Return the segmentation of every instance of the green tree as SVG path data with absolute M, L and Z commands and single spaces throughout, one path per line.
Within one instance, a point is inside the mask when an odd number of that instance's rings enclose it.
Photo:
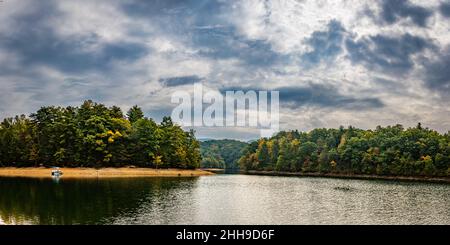
M 285 138 L 281 138 L 281 140 L 279 140 L 279 152 L 275 169 L 279 171 L 289 171 L 291 168 L 290 164 L 287 158 L 288 156 L 289 150 L 289 146 L 287 141 Z
M 306 142 L 302 144 L 301 145 L 299 151 L 299 157 L 300 161 L 302 164 L 302 169 L 305 171 L 314 171 L 316 166 L 317 155 L 317 151 L 318 145 L 313 142 Z
M 319 155 L 319 160 L 318 158 L 319 164 L 319 170 L 320 172 L 324 172 L 326 173 L 330 171 L 331 170 L 331 166 L 328 151 L 327 149 L 323 149 Z
M 128 119 L 132 124 L 145 117 L 144 116 L 142 109 L 136 105 L 135 105 L 128 110 L 127 115 Z
M 243 153 L 244 149 L 247 147 L 247 143 L 235 140 L 224 139 L 222 140 L 209 140 L 200 142 L 201 155 L 202 159 L 201 163 L 201 167 L 208 168 L 216 168 L 237 169 L 240 167 L 238 162 Z
M 161 131 L 156 123 L 152 119 L 142 118 L 135 122 L 132 127 L 132 131 L 130 135 L 131 146 L 129 150 L 132 156 L 132 161 L 133 163 L 143 167 L 148 166 L 154 166 L 156 159 L 159 155 L 159 151 L 161 136 Z
M 261 139 L 259 142 L 257 151 L 256 152 L 256 156 L 258 160 L 258 165 L 260 169 L 265 169 L 269 167 L 270 163 L 271 163 L 268 149 L 267 144 L 265 139 Z

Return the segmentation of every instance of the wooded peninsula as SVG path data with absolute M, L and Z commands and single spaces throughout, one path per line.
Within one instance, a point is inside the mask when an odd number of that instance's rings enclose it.
M 306 173 L 322 173 L 324 177 L 328 174 L 339 174 L 343 176 L 362 175 L 436 177 L 450 177 L 450 133 L 440 134 L 433 130 L 424 127 L 419 123 L 416 127 L 404 129 L 402 125 L 383 127 L 378 126 L 375 130 L 363 130 L 352 127 L 335 129 L 315 129 L 309 132 L 292 131 L 288 132 L 281 132 L 269 139 L 263 138 L 248 145 L 239 161 L 241 168 L 248 171 L 255 170 Z
M 78 107 L 43 107 L 29 117 L 23 115 L 4 119 L 0 126 L 0 166 L 9 167 L 36 167 L 42 165 L 48 167 L 52 166 L 65 167 L 88 167 L 92 168 L 134 166 L 141 167 L 164 168 L 193 169 L 199 167 L 201 158 L 200 153 L 200 144 L 196 139 L 193 131 L 185 132 L 181 127 L 174 124 L 170 117 L 164 117 L 159 125 L 153 119 L 144 117 L 142 110 L 137 106 L 132 107 L 125 116 L 119 107 L 113 106 L 109 108 L 102 104 L 88 100 Z

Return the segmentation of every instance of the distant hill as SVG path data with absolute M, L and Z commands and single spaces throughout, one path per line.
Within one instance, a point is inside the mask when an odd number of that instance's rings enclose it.
M 200 146 L 202 156 L 201 167 L 206 168 L 219 168 L 234 169 L 239 167 L 238 163 L 237 163 L 242 154 L 242 150 L 247 146 L 247 143 L 235 140 L 225 139 L 221 140 L 211 140 L 201 141 L 201 148 Z
M 215 140 L 216 139 L 210 138 L 197 138 L 198 141 L 202 142 Z

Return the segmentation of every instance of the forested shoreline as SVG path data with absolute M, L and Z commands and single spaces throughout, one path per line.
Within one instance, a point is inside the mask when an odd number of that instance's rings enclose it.
M 239 169 L 239 164 L 238 162 L 242 154 L 242 152 L 247 145 L 247 143 L 235 140 L 227 139 L 220 140 L 209 140 L 201 142 L 200 145 L 202 158 L 201 163 L 201 167 L 204 168 L 232 169 Z
M 153 119 L 145 117 L 141 109 L 137 106 L 132 107 L 125 116 L 120 107 L 114 106 L 110 107 L 88 100 L 78 107 L 59 107 L 53 106 L 43 107 L 28 117 L 24 115 L 4 119 L 0 124 L 0 166 L 15 167 L 33 167 L 41 165 L 48 166 L 81 167 L 119 167 L 131 165 L 142 167 L 191 169 L 199 167 L 201 158 L 200 151 L 200 144 L 196 139 L 192 130 L 188 132 L 183 131 L 181 127 L 174 124 L 170 117 L 164 117 L 161 123 L 157 124 Z
M 419 123 L 417 127 L 405 129 L 400 125 L 384 127 L 378 127 L 374 130 L 363 130 L 352 127 L 335 129 L 315 129 L 307 133 L 298 131 L 282 132 L 268 139 L 264 138 L 250 144 L 245 150 L 239 161 L 240 166 L 244 171 L 253 170 L 279 172 L 317 173 L 345 174 L 350 175 L 355 174 L 389 176 L 417 176 L 446 177 L 450 176 L 450 133 L 442 134 L 424 127 Z
M 28 117 L 24 115 L 4 119 L 0 124 L 0 167 L 34 167 L 42 165 L 47 166 L 74 167 L 120 167 L 132 165 L 139 167 L 192 169 L 197 167 L 222 168 L 240 168 L 244 170 L 310 173 L 355 174 L 389 176 L 415 176 L 446 177 L 450 176 L 450 133 L 442 134 L 424 127 L 419 123 L 416 127 L 405 129 L 400 125 L 381 127 L 371 130 L 363 130 L 352 127 L 335 129 L 318 128 L 309 132 L 289 131 L 282 131 L 270 138 L 263 138 L 248 144 L 233 140 L 211 140 L 200 143 L 196 138 L 193 131 L 186 132 L 179 126 L 174 124 L 170 117 L 164 117 L 161 123 L 157 124 L 153 119 L 144 117 L 142 110 L 137 106 L 132 107 L 125 115 L 119 107 L 115 106 L 110 107 L 88 100 L 78 107 L 43 107 Z

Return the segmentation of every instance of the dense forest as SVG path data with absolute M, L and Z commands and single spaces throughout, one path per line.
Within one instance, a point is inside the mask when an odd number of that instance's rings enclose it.
M 159 125 L 150 118 L 145 118 L 141 109 L 137 106 L 132 107 L 125 116 L 119 107 L 113 106 L 109 108 L 104 105 L 90 101 L 85 101 L 80 107 L 43 107 L 28 117 L 23 115 L 5 119 L 0 125 L 0 166 L 11 166 L 20 167 L 45 165 L 47 166 L 88 167 L 117 167 L 131 165 L 142 167 L 177 168 L 194 168 L 199 167 L 201 158 L 200 151 L 200 144 L 196 139 L 193 131 L 186 132 L 172 122 L 171 117 L 165 117 Z
M 201 147 L 201 154 L 202 156 L 201 167 L 208 168 L 235 169 L 239 168 L 238 161 L 242 155 L 242 151 L 247 145 L 247 143 L 235 140 L 223 139 L 225 140 L 210 140 L 204 141 L 200 143 Z
M 45 165 L 50 166 L 83 167 L 118 167 L 132 165 L 141 167 L 172 168 L 194 168 L 198 167 L 255 170 L 274 170 L 278 171 L 389 175 L 404 176 L 450 176 L 450 134 L 440 134 L 433 130 L 422 127 L 420 122 L 416 127 L 405 129 L 400 125 L 384 127 L 378 127 L 374 130 L 363 130 L 352 127 L 335 129 L 315 129 L 309 132 L 292 131 L 279 133 L 269 139 L 263 138 L 250 144 L 233 140 L 209 140 L 201 143 L 195 138 L 193 130 L 186 132 L 172 122 L 171 117 L 164 117 L 160 125 L 150 118 L 145 118 L 142 110 L 137 106 L 132 107 L 125 115 L 119 107 L 115 106 L 110 107 L 90 101 L 85 101 L 80 107 L 43 107 L 28 117 L 23 115 L 5 119 L 0 124 L 0 166 L 11 166 L 20 167 Z
M 268 170 L 298 172 L 310 172 L 356 174 L 368 174 L 406 176 L 450 176 L 450 134 L 440 134 L 436 131 L 424 128 L 419 123 L 417 127 L 405 129 L 400 125 L 384 127 L 378 127 L 374 130 L 363 130 L 352 127 L 335 129 L 315 129 L 307 133 L 295 131 L 281 132 L 269 139 L 264 138 L 252 143 L 246 148 L 243 156 L 239 161 L 240 166 L 246 170 Z

